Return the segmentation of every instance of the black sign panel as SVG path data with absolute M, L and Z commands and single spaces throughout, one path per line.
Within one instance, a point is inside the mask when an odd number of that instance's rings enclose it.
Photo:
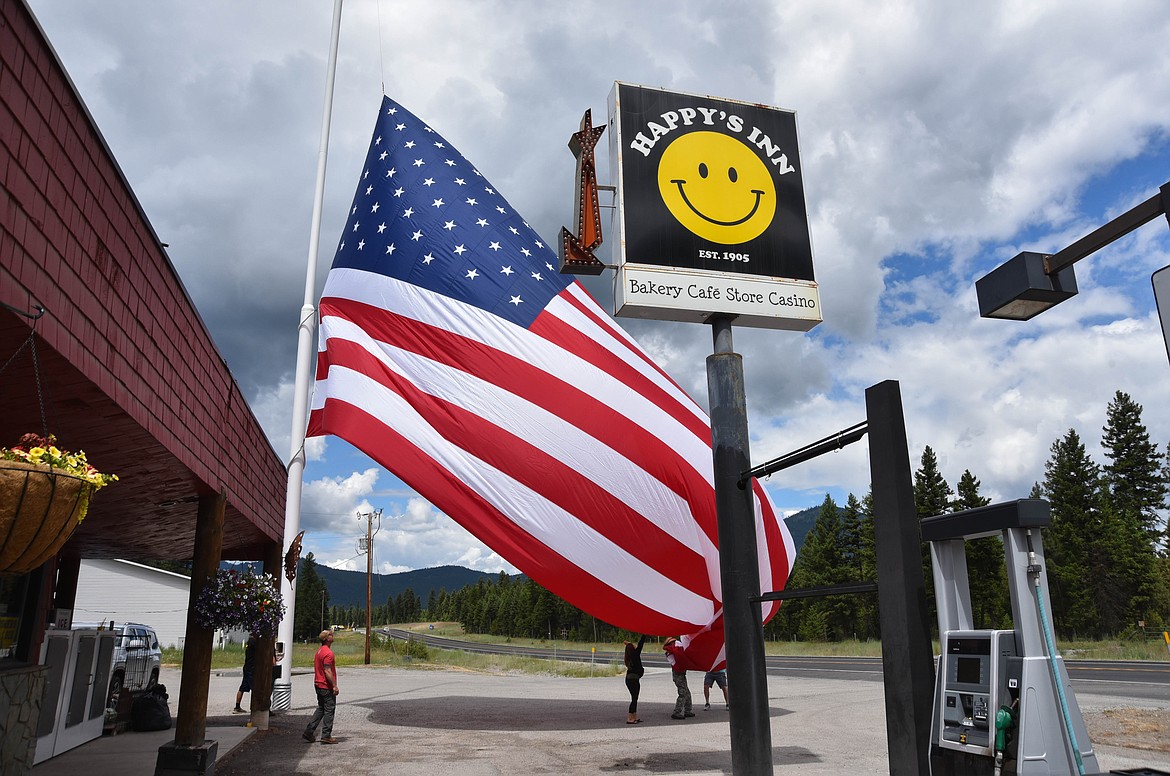
M 615 85 L 618 123 L 613 142 L 620 144 L 623 233 L 627 263 L 788 278 L 815 281 L 797 140 L 794 112 L 728 100 L 619 83 Z

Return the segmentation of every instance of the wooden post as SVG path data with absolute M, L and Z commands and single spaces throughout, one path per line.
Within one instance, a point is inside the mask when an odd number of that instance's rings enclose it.
M 174 741 L 160 747 L 155 773 L 170 773 L 181 771 L 201 774 L 214 771 L 217 743 L 205 741 L 208 696 L 213 644 L 214 629 L 202 625 L 197 621 L 195 603 L 200 593 L 217 571 L 220 562 L 227 495 L 222 489 L 218 494 L 200 496 L 193 553 L 192 573 L 180 689 Z
M 256 648 L 253 683 L 250 708 L 253 727 L 262 730 L 268 729 L 273 685 L 273 657 L 275 653 L 276 632 L 259 636 Z M 266 550 L 263 562 L 263 572 L 276 578 L 278 589 L 282 567 L 281 544 L 273 541 Z

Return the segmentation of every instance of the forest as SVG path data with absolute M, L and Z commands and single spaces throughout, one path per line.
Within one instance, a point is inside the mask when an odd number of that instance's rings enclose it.
M 1101 440 L 1105 461 L 1093 461 L 1075 427 L 1052 443 L 1042 479 L 1036 481 L 1027 497 L 1046 499 L 1051 507 L 1051 525 L 1042 533 L 1055 629 L 1060 638 L 1098 638 L 1140 633 L 1142 626 L 1162 628 L 1170 624 L 1170 560 L 1164 511 L 1170 486 L 1170 445 L 1159 449 L 1142 421 L 1142 406 L 1119 390 L 1108 405 Z M 527 578 L 501 575 L 454 591 L 433 591 L 424 602 L 408 588 L 372 610 L 374 625 L 427 620 L 458 621 L 468 633 L 581 641 L 617 641 L 632 635 L 571 606 Z M 849 494 L 843 506 L 826 495 L 814 526 L 801 546 L 786 590 L 877 580 L 870 495 Z M 876 595 L 865 594 L 791 600 L 764 628 L 770 640 L 832 641 L 881 639 Z M 1012 628 L 1002 539 L 987 537 L 966 542 L 975 628 Z M 914 475 L 914 497 L 918 519 L 988 505 L 976 475 L 967 469 L 952 487 L 940 473 L 935 451 L 926 445 Z M 328 592 L 311 555 L 306 556 L 297 590 L 295 638 L 313 637 L 326 615 L 332 623 L 365 626 L 364 607 L 328 607 Z M 931 626 L 935 625 L 929 551 L 924 544 L 922 559 Z

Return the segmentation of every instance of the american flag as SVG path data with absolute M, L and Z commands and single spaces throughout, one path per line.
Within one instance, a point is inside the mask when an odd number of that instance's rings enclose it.
M 319 359 L 308 434 L 339 436 L 363 451 L 535 581 L 579 608 L 618 627 L 655 635 L 680 635 L 696 670 L 723 663 L 722 615 L 710 428 L 707 416 L 597 304 L 578 283 L 556 272 L 556 255 L 482 174 L 429 126 L 384 96 L 361 178 L 320 303 Z M 767 496 L 755 483 L 761 589 L 782 590 L 793 561 L 792 539 Z M 766 619 L 778 604 L 765 604 Z

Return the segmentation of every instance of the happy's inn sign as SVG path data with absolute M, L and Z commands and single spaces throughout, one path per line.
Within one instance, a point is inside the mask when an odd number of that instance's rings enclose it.
M 611 178 L 617 187 L 618 252 L 615 276 L 615 315 L 627 317 L 704 323 L 714 314 L 732 315 L 736 325 L 806 332 L 822 320 L 818 288 L 815 282 L 794 112 L 725 99 L 674 92 L 616 82 L 609 99 Z

